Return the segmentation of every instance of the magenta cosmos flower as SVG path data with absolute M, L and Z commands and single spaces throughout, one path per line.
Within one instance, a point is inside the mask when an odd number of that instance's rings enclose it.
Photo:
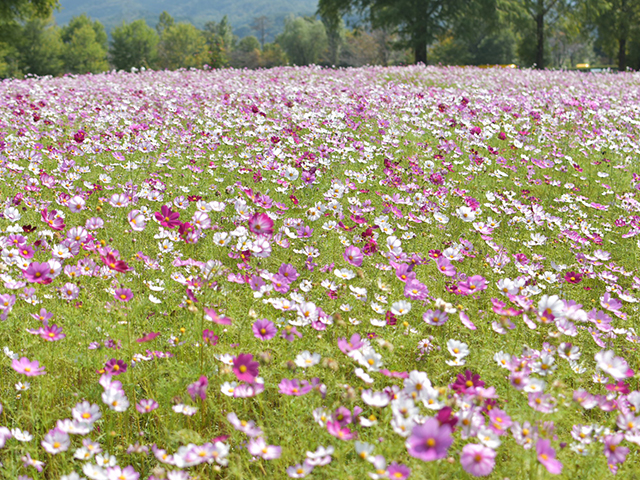
M 40 365 L 37 360 L 31 361 L 27 357 L 23 357 L 19 360 L 15 359 L 12 362 L 12 368 L 17 372 L 23 374 L 27 376 L 36 376 L 45 374 L 44 367 Z
M 166 228 L 172 229 L 182 224 L 179 220 L 180 214 L 177 212 L 173 212 L 169 206 L 163 205 L 160 212 L 155 212 L 154 215 L 156 219 L 160 224 L 162 226 Z
M 264 213 L 255 213 L 249 218 L 248 222 L 249 230 L 255 234 L 260 235 L 264 235 L 269 236 L 273 234 L 273 229 L 274 223 L 269 216 Z
M 441 426 L 436 418 L 430 417 L 424 424 L 415 426 L 405 444 L 409 454 L 414 457 L 426 461 L 434 461 L 446 457 L 448 449 L 453 441 L 451 434 L 451 428 L 447 423 Z
M 106 363 L 104 368 L 107 373 L 113 376 L 116 376 L 126 372 L 127 368 L 127 364 L 123 361 L 115 358 L 110 360 Z
M 245 381 L 251 384 L 258 375 L 259 362 L 253 361 L 253 354 L 240 354 L 233 359 L 233 372 L 240 381 Z
M 581 282 L 583 277 L 583 275 L 574 271 L 571 271 L 566 274 L 564 278 L 569 283 L 571 283 L 576 284 Z
M 491 473 L 495 465 L 496 452 L 493 450 L 480 444 L 468 444 L 463 447 L 460 460 L 463 469 L 468 473 L 474 476 L 486 476 Z
M 560 474 L 563 466 L 561 462 L 555 458 L 555 451 L 550 445 L 550 441 L 546 439 L 541 439 L 537 441 L 536 447 L 537 457 L 541 464 L 547 469 L 549 473 L 554 474 Z
M 253 323 L 252 329 L 255 337 L 263 341 L 268 340 L 274 337 L 277 333 L 277 329 L 274 324 L 270 321 L 266 319 L 260 319 Z

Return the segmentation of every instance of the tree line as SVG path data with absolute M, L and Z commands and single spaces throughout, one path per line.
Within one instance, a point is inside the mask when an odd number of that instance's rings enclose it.
M 260 68 L 291 64 L 297 65 L 358 66 L 369 64 L 385 65 L 420 62 L 462 65 L 516 64 L 538 68 L 555 67 L 572 67 L 579 63 L 617 64 L 619 69 L 640 68 L 640 0 L 319 0 L 317 17 L 290 17 L 285 20 L 284 30 L 270 44 L 264 40 L 272 34 L 272 23 L 267 16 L 256 17 L 252 27 L 256 34 L 238 39 L 225 16 L 220 22 L 207 22 L 201 30 L 187 22 L 176 22 L 166 11 L 161 14 L 154 29 L 142 19 L 123 24 L 111 30 L 109 38 L 102 23 L 85 15 L 72 18 L 66 26 L 58 27 L 51 16 L 56 0 L 3 0 L 0 4 L 0 77 L 96 73 L 109 70 L 201 68 L 210 67 Z M 345 23 L 345 18 L 358 20 Z

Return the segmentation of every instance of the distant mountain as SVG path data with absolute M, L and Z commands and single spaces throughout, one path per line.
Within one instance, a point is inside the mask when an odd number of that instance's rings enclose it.
M 235 35 L 241 37 L 257 34 L 250 28 L 254 18 L 267 15 L 272 25 L 266 41 L 272 41 L 275 35 L 282 31 L 285 17 L 291 14 L 302 16 L 307 15 L 314 15 L 317 8 L 317 0 L 186 0 L 177 2 L 173 0 L 60 0 L 61 9 L 53 15 L 59 26 L 64 25 L 73 17 L 85 13 L 90 17 L 103 23 L 108 33 L 123 22 L 130 22 L 143 17 L 151 27 L 155 26 L 162 11 L 167 11 L 177 22 L 184 21 L 190 22 L 200 29 L 208 21 L 220 21 L 227 14 Z

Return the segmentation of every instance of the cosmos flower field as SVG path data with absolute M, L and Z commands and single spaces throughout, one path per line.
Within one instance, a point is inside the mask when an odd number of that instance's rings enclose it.
M 0 82 L 0 382 L 0 478 L 105 480 L 242 478 L 395 479 L 415 478 L 568 478 L 636 478 L 640 440 L 640 365 L 638 323 L 640 224 L 639 75 L 492 69 L 416 67 L 330 70 L 313 67 L 247 71 L 238 70 L 116 73 Z

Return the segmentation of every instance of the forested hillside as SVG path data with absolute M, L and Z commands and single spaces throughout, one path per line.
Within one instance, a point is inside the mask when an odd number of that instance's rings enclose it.
M 254 17 L 266 16 L 273 20 L 273 25 L 266 40 L 272 41 L 275 35 L 282 31 L 285 17 L 290 14 L 301 15 L 311 15 L 317 10 L 317 0 L 190 0 L 179 2 L 168 0 L 60 0 L 61 9 L 53 15 L 59 25 L 67 24 L 72 17 L 87 13 L 92 19 L 101 21 L 108 33 L 124 21 L 129 22 L 134 19 L 144 18 L 149 25 L 155 25 L 161 12 L 168 11 L 178 22 L 187 21 L 201 29 L 207 21 L 220 21 L 226 14 L 235 34 L 241 38 L 256 33 L 250 29 Z

